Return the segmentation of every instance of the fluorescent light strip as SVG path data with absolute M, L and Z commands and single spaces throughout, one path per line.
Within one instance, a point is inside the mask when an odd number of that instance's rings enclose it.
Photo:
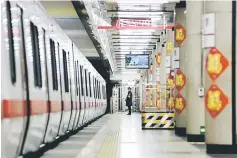
M 152 42 L 156 42 L 156 40 L 153 40 L 149 39 L 151 40 L 145 39 L 143 39 L 140 37 L 136 39 L 113 39 L 113 42 L 122 42 L 120 43 L 129 42 L 143 43 Z
M 125 50 L 117 51 L 119 50 L 115 51 L 114 52 L 114 53 L 125 52 L 144 52 L 148 53 L 152 51 L 153 50 L 138 50 L 132 49 L 130 50 Z
M 143 15 L 141 16 L 146 15 L 154 15 L 152 16 L 156 15 L 158 16 L 161 15 L 165 14 L 162 12 L 148 12 L 150 11 L 144 12 L 128 12 L 130 11 L 126 12 L 125 11 L 123 12 L 117 12 L 118 15 L 132 15 L 130 16 L 137 15 L 141 15 L 139 16 Z
M 157 44 L 147 44 L 149 43 L 145 44 L 133 43 L 129 44 L 115 44 L 112 46 L 154 46 Z
M 147 35 L 149 36 L 144 36 L 140 35 L 139 37 L 139 35 L 131 36 L 127 35 L 125 36 L 113 35 L 113 40 L 118 39 L 145 39 L 143 38 L 150 39 L 157 39 L 160 37 L 158 36 L 153 36 Z
M 147 1 L 141 0 L 117 0 L 117 3 L 122 4 L 160 4 L 167 3 L 170 1 L 168 0 L 145 0 Z

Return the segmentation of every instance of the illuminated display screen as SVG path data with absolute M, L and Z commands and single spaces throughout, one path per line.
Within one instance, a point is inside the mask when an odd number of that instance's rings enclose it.
M 127 54 L 125 57 L 125 68 L 128 69 L 149 69 L 149 54 Z

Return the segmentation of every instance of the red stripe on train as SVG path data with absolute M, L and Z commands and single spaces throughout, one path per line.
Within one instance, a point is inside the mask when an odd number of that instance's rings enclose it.
M 1 110 L 2 110 L 1 115 L 1 119 L 8 118 L 23 117 L 27 115 L 27 110 L 26 101 L 24 100 L 2 100 L 1 103 L 2 103 Z M 47 101 L 39 100 L 32 100 L 34 101 L 30 101 L 30 115 L 35 115 L 47 113 L 48 111 Z M 51 109 L 50 112 L 57 112 L 61 111 L 61 101 L 51 101 L 50 104 Z M 64 101 L 64 105 L 63 109 L 64 111 L 71 110 L 71 101 Z

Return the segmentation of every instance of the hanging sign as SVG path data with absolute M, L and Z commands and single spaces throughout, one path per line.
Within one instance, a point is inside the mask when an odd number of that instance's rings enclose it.
M 156 56 L 156 61 L 159 68 L 161 61 L 161 53 L 159 52 Z
M 214 119 L 218 114 L 222 113 L 221 112 L 230 102 L 228 98 L 217 85 L 211 85 L 206 94 L 205 99 L 205 105 L 207 110 Z
M 186 30 L 185 29 L 181 24 L 177 24 L 176 26 L 175 35 L 175 40 L 178 45 L 181 46 L 183 42 L 186 38 Z
M 186 107 L 186 102 L 182 95 L 179 93 L 178 93 L 175 99 L 175 109 L 177 114 L 179 115 Z
M 206 69 L 208 73 L 208 74 L 212 81 L 215 81 L 227 68 L 230 64 L 228 60 L 221 54 L 221 52 L 214 47 L 212 48 L 211 48 L 207 56 L 206 61 Z
M 186 77 L 180 69 L 178 71 L 177 69 L 175 80 L 175 85 L 178 91 L 179 91 L 185 86 L 186 82 Z

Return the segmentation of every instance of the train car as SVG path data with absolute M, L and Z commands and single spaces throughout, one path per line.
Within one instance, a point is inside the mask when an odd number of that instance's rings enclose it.
M 2 127 L 2 158 L 13 158 L 27 154 L 38 150 L 46 144 L 54 141 L 72 130 L 76 130 L 82 126 L 105 113 L 106 107 L 106 82 L 94 68 L 92 65 L 74 44 L 68 36 L 67 37 L 54 20 L 48 16 L 46 12 L 39 2 L 33 1 L 3 1 L 1 6 L 2 16 L 2 33 L 1 68 L 2 82 L 2 115 L 1 119 Z

